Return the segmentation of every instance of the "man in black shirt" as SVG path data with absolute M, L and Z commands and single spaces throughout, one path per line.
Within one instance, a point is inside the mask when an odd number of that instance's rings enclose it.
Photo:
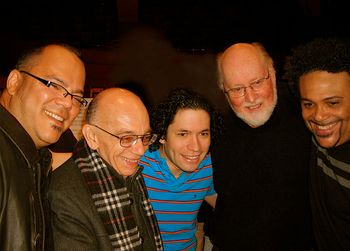
M 218 59 L 219 86 L 224 93 L 231 108 L 225 117 L 225 132 L 217 147 L 212 150 L 212 155 L 214 171 L 214 182 L 218 197 L 214 217 L 214 223 L 212 237 L 215 246 L 213 250 L 294 251 L 312 250 L 312 241 L 311 220 L 308 196 L 308 169 L 310 140 L 309 135 L 298 112 L 297 107 L 285 86 L 276 84 L 276 75 L 272 60 L 261 44 L 255 43 L 251 44 L 241 43 L 230 46 Z
M 313 133 L 313 146 L 310 170 L 310 195 L 316 243 L 320 251 L 341 251 L 350 250 L 350 43 L 336 39 L 317 39 L 295 49 L 291 57 L 289 57 L 286 66 L 286 78 L 293 83 L 299 92 L 301 99 L 302 114 L 308 129 Z

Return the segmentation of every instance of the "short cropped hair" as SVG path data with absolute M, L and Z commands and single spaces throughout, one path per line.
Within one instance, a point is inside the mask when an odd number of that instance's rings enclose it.
M 291 55 L 286 58 L 284 79 L 293 87 L 297 94 L 299 94 L 299 78 L 305 74 L 317 71 L 326 71 L 330 73 L 335 73 L 346 72 L 350 74 L 350 46 L 349 41 L 336 38 L 318 38 L 303 45 L 301 45 L 293 49 Z
M 36 57 L 40 55 L 47 46 L 54 45 L 62 47 L 66 49 L 74 54 L 80 59 L 83 61 L 81 53 L 78 49 L 70 45 L 63 43 L 57 43 L 52 44 L 48 44 L 33 48 L 30 49 L 24 52 L 19 58 L 15 66 L 15 69 L 20 70 L 29 67 L 33 66 Z
M 207 99 L 190 89 L 182 88 L 178 88 L 171 91 L 168 96 L 167 99 L 160 103 L 151 110 L 151 123 L 151 127 L 154 133 L 158 134 L 158 139 L 150 148 L 151 152 L 152 151 L 159 149 L 160 145 L 159 139 L 162 137 L 166 137 L 167 131 L 169 126 L 173 121 L 178 111 L 183 109 L 204 110 L 209 114 L 210 118 L 210 126 L 211 142 L 211 146 L 214 145 L 221 132 L 222 128 L 222 118 L 218 111 L 213 107 Z

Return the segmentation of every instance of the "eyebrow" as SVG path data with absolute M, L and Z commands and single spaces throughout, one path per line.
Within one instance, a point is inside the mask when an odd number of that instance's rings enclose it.
M 324 101 L 328 101 L 334 99 L 344 99 L 344 97 L 342 96 L 330 96 L 332 97 L 327 97 L 321 100 Z M 304 101 L 315 102 L 307 98 L 301 98 L 301 101 Z
M 51 82 L 59 84 L 61 85 L 67 89 L 68 87 L 66 83 L 61 79 L 56 76 L 51 75 L 50 77 L 50 75 L 46 78 L 50 78 L 55 80 Z M 69 93 L 75 94 L 79 94 L 83 95 L 84 93 L 84 91 L 80 89 L 76 90 L 69 91 L 71 92 Z M 58 82 L 60 83 L 57 83 Z

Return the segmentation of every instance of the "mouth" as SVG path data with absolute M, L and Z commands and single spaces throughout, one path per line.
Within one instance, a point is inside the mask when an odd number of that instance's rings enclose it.
M 59 122 L 63 122 L 64 121 L 63 117 L 62 117 L 58 115 L 53 113 L 46 110 L 45 109 L 45 114 L 50 117 L 54 119 Z
M 338 122 L 333 122 L 326 125 L 323 125 L 317 124 L 313 122 L 314 124 L 314 129 L 317 136 L 322 137 L 326 137 L 332 134 L 335 127 L 340 123 Z
M 124 157 L 124 161 L 130 165 L 136 165 L 137 166 L 139 162 L 139 159 L 131 159 Z
M 247 109 L 251 111 L 254 111 L 259 109 L 262 105 L 262 103 L 260 103 L 258 104 L 251 105 L 244 107 Z
M 189 162 L 198 162 L 199 158 L 200 160 L 200 155 L 183 155 L 184 159 L 188 161 Z

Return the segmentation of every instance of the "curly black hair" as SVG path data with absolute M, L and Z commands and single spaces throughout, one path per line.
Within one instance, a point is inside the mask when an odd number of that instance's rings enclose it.
M 150 113 L 151 115 L 151 127 L 154 133 L 159 134 L 158 140 L 154 144 L 150 146 L 150 150 L 153 151 L 159 149 L 160 145 L 159 139 L 166 136 L 168 127 L 172 123 L 177 112 L 182 109 L 186 109 L 203 110 L 207 111 L 210 116 L 210 123 L 211 145 L 212 146 L 215 144 L 217 139 L 221 133 L 223 124 L 222 118 L 220 114 L 208 100 L 199 94 L 190 89 L 186 88 L 177 88 L 170 91 L 170 92 L 166 100 L 163 101 L 153 108 L 152 108 Z
M 287 57 L 284 69 L 285 71 L 283 78 L 293 87 L 297 94 L 299 94 L 299 80 L 302 75 L 316 71 L 325 71 L 332 73 L 346 72 L 350 74 L 350 45 L 348 40 L 336 38 L 318 38 L 303 45 L 301 45 L 293 49 L 291 55 Z

